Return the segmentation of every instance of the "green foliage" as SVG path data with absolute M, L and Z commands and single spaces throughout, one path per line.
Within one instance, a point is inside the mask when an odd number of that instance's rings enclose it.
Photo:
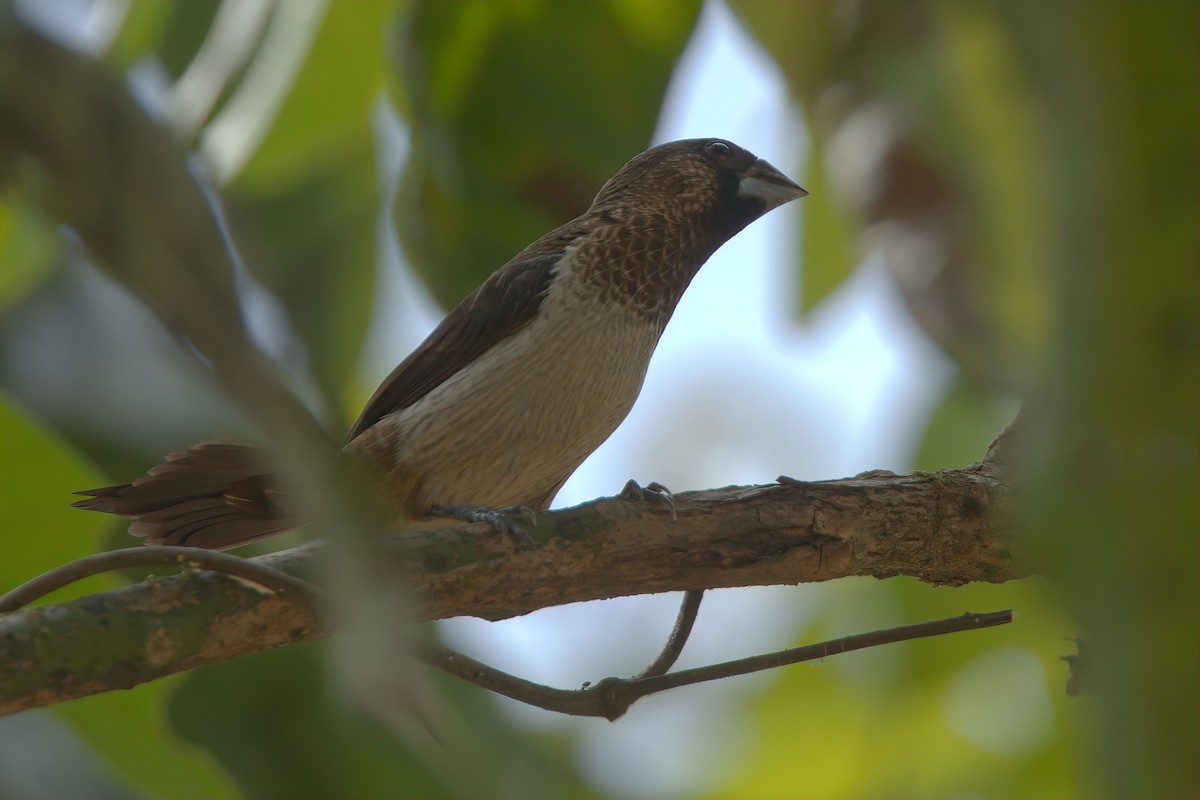
M 917 2 L 864 4 L 851 15 L 847 6 L 831 3 L 776 4 L 757 0 L 742 0 L 734 4 L 780 66 L 806 113 L 813 145 L 805 181 L 812 184 L 814 202 L 806 206 L 800 309 L 810 311 L 837 288 L 864 253 L 884 254 L 918 324 L 969 372 L 972 380 L 989 385 L 1019 385 L 1043 356 L 1049 333 L 1046 190 L 1049 157 L 1038 131 L 1042 120 L 1021 67 L 1021 43 L 1007 35 L 990 4 Z
M 209 132 L 230 130 L 238 122 L 270 125 L 226 190 L 231 222 L 248 261 L 254 264 L 255 274 L 285 307 L 291 324 L 304 343 L 310 368 L 331 409 L 343 409 L 359 362 L 354 358 L 365 334 L 374 283 L 379 200 L 376 153 L 371 118 L 389 77 L 384 34 L 403 4 L 386 0 L 364 2 L 330 4 L 317 20 L 291 19 L 283 6 L 276 13 L 257 56 L 264 64 L 251 63 L 244 79 L 209 126 Z M 302 60 L 276 114 L 264 120 L 255 120 L 273 100 L 263 81 L 250 80 L 256 69 L 271 70 L 270 57 L 294 42 L 278 43 L 268 52 L 274 26 L 312 24 L 312 42 L 297 56 Z M 337 415 L 330 426 L 341 429 L 345 421 Z M 215 135 L 205 143 L 217 148 L 220 139 Z
M 0 535 L 5 539 L 4 556 L 0 560 L 0 587 L 6 590 L 56 566 L 103 549 L 104 521 L 70 508 L 64 500 L 75 490 L 104 482 L 64 440 L 38 426 L 5 395 L 0 395 L 0 441 L 6 460 L 3 472 L 4 496 L 0 508 Z M 183 746 L 169 728 L 162 705 L 183 678 L 177 677 L 141 686 L 132 691 L 93 697 L 55 707 L 52 713 L 70 723 L 91 745 L 123 782 L 143 793 L 166 798 L 208 797 L 219 798 L 236 796 L 221 770 L 207 754 Z M 120 583 L 114 576 L 101 576 L 68 586 L 51 596 L 55 601 L 80 596 Z M 19 467 L 10 460 L 18 452 L 21 460 Z
M 1200 750 L 1200 686 L 1195 679 L 1200 652 L 1200 582 L 1197 578 L 1196 530 L 1200 530 L 1200 416 L 1200 307 L 1200 229 L 1200 153 L 1200 67 L 1196 48 L 1194 3 L 1166 2 L 1142 6 L 1101 3 L 1081 18 L 1058 6 L 1047 16 L 1019 3 L 1003 16 L 1011 34 L 1029 46 L 1027 69 L 1041 78 L 1035 89 L 1039 107 L 1054 110 L 1054 123 L 1044 132 L 1055 169 L 1050 179 L 1053 280 L 1054 334 L 1042 381 L 1045 403 L 1043 423 L 1032 428 L 1041 442 L 1028 518 L 1029 535 L 1064 602 L 1086 631 L 1098 701 L 1096 726 L 1088 733 L 1093 758 L 1112 796 L 1183 796 L 1197 793 L 1194 754 Z M 1064 33 L 1062 41 L 1048 42 L 1043 27 L 1048 22 Z
M 1021 581 L 998 586 L 976 584 L 956 590 L 932 589 L 908 578 L 878 583 L 869 579 L 852 579 L 821 588 L 822 613 L 797 638 L 796 645 L 904 621 L 952 616 L 966 609 L 1013 607 L 1015 623 L 987 634 L 986 646 L 969 635 L 906 643 L 885 649 L 851 653 L 779 673 L 750 707 L 758 725 L 758 744 L 734 777 L 708 796 L 724 798 L 820 797 L 829 799 L 871 797 L 908 798 L 943 797 L 969 793 L 990 797 L 1060 796 L 1078 794 L 1084 778 L 1069 767 L 1075 726 L 1084 710 L 1063 691 L 1068 669 L 1060 657 L 1075 650 L 1061 635 L 1070 623 L 1054 611 L 1039 581 Z
M 777 672 L 748 708 L 758 728 L 754 748 L 713 797 L 1192 796 L 1197 788 L 1197 552 L 1200 421 L 1197 151 L 1200 131 L 1194 3 L 1178 0 L 1149 3 L 784 3 L 741 0 L 733 6 L 780 67 L 812 131 L 800 306 L 807 313 L 838 288 L 884 230 L 936 243 L 945 258 L 923 275 L 895 271 L 916 320 L 963 368 L 930 419 L 913 460 L 922 469 L 973 462 L 1012 414 L 1013 394 L 1033 397 L 1024 512 L 1012 520 L 1046 577 L 1002 585 L 935 590 L 910 580 L 846 581 L 825 588 L 802 642 L 919 619 L 1011 605 L 1018 621 L 1006 629 L 914 643 Z M 535 236 L 584 209 L 598 185 L 649 140 L 678 57 L 696 22 L 700 2 L 513 0 L 276 3 L 245 57 L 181 136 L 209 163 L 246 264 L 286 311 L 300 353 L 335 417 L 348 408 L 374 286 L 377 226 L 391 214 L 414 266 L 441 302 L 453 303 Z M 453 796 L 462 789 L 373 723 L 348 714 L 328 691 L 314 647 L 274 653 L 54 708 L 133 791 L 152 797 Z M 105 482 L 70 443 L 5 395 L 0 400 L 3 496 L 0 500 L 0 590 L 102 546 L 102 521 L 67 508 L 68 492 Z M 10 153 L 0 135 L 0 324 L 29 309 L 68 252 L 43 208 L 39 173 Z M 435 683 L 493 754 L 497 796 L 584 795 L 563 738 L 522 733 L 478 691 Z M 120 68 L 155 58 L 174 80 L 189 72 L 227 2 L 133 0 L 105 60 Z M 410 153 L 394 210 L 381 183 L 372 117 L 389 100 L 408 126 Z M 854 193 L 836 156 L 848 123 L 873 117 L 893 139 L 888 158 L 852 160 L 868 193 Z M 1064 692 L 1069 636 L 1087 636 L 1094 694 L 1070 700 Z M 110 576 L 67 589 L 64 598 L 116 581 Z M 138 363 L 160 344 L 119 356 Z M 110 187 L 115 204 L 138 187 Z
M 173 727 L 186 740 L 211 753 L 231 772 L 247 798 L 291 797 L 296 798 L 394 796 L 443 797 L 437 778 L 376 722 L 353 712 L 330 696 L 328 676 L 320 669 L 316 647 L 300 647 L 287 652 L 272 652 L 203 669 L 190 676 L 170 700 L 169 715 Z
M 1046 351 L 1051 315 L 1048 277 L 1053 273 L 1048 246 L 1050 213 L 1046 179 L 1052 172 L 1033 90 L 1027 83 L 1035 78 L 1022 70 L 1020 42 L 1008 34 L 1000 20 L 985 7 L 945 2 L 939 7 L 944 56 L 950 79 L 945 86 L 945 124 L 937 139 L 947 143 L 977 207 L 991 212 L 972 221 L 979 240 L 979 267 L 972 272 L 989 313 L 995 321 L 1014 362 L 1025 365 L 1026 370 L 1040 363 Z
M 116 36 L 106 55 L 117 63 L 127 66 L 145 57 L 155 57 L 173 78 L 178 78 L 186 69 L 201 46 L 220 5 L 220 0 L 132 0 Z
M 8 395 L 0 394 L 0 442 L 7 461 L 4 471 L 4 502 L 0 504 L 0 534 L 21 536 L 21 547 L 6 546 L 0 562 L 0 585 L 4 591 L 61 563 L 95 552 L 100 546 L 103 520 L 91 519 L 61 501 L 77 488 L 96 485 L 103 479 L 83 461 L 68 443 L 35 423 Z M 96 584 L 67 587 L 57 598 L 65 599 L 95 591 Z M 21 454 L 20 468 L 10 460 L 17 453 Z
M 443 305 L 453 305 L 533 239 L 586 210 L 597 188 L 628 158 L 647 147 L 674 63 L 693 26 L 700 4 L 694 0 L 650 4 L 604 1 L 565 3 L 548 0 L 470 0 L 458 3 L 421 3 L 402 31 L 397 45 L 412 151 L 396 203 L 395 220 L 410 262 Z
M 842 204 L 836 193 L 831 189 L 824 162 L 814 154 L 810 154 L 804 184 L 811 194 L 805 201 L 802 237 L 799 307 L 803 313 L 811 311 L 843 284 L 858 265 L 861 256 L 857 243 L 857 226 L 853 217 Z
M 993 386 L 1016 386 L 1033 401 L 1023 433 L 1029 459 L 1039 460 L 1037 504 L 1024 507 L 1029 547 L 1047 567 L 1047 592 L 1027 616 L 1043 617 L 1064 603 L 1090 644 L 1088 663 L 1103 663 L 1105 689 L 1095 702 L 1100 724 L 1085 725 L 1056 703 L 1061 719 L 1106 774 L 1096 786 L 1075 790 L 1057 758 L 1005 764 L 1006 782 L 978 781 L 969 790 L 1009 795 L 1104 792 L 1113 797 L 1188 795 L 1196 791 L 1197 718 L 1196 641 L 1197 618 L 1198 442 L 1197 177 L 1197 60 L 1194 3 L 966 3 L 786 4 L 742 0 L 735 5 L 776 58 L 812 121 L 818 181 L 852 172 L 854 180 L 833 185 L 889 257 L 924 236 L 950 258 L 924 260 L 924 274 L 896 273 L 917 321 L 966 369 L 933 417 L 917 460 L 930 469 L 973 461 L 997 427 Z M 847 772 L 822 768 L 804 791 L 817 796 L 903 795 L 911 782 L 886 773 L 873 752 L 829 752 L 809 741 L 819 755 L 813 764 L 845 763 Z M 823 272 L 804 281 L 806 309 L 837 285 L 847 247 L 836 226 L 806 243 L 804 268 Z M 894 731 L 885 712 L 859 718 L 876 742 L 948 741 L 933 725 Z M 874 115 L 886 147 L 848 150 L 866 115 Z M 853 697 L 809 688 L 826 712 L 860 714 Z M 911 789 L 913 796 L 957 793 L 947 756 L 936 783 Z M 759 764 L 767 790 L 740 784 L 734 794 L 785 794 L 786 779 Z M 985 771 L 988 763 L 959 750 L 957 758 Z M 856 778 L 851 767 L 869 761 L 874 767 Z M 821 725 L 822 741 L 846 741 Z
M 27 196 L 13 191 L 0 196 L 0 263 L 5 267 L 0 273 L 0 311 L 19 302 L 45 280 L 50 273 L 57 254 L 56 239 L 53 227 L 44 217 L 39 208 L 30 202 Z
M 93 696 L 57 706 L 52 711 L 85 737 L 96 753 L 120 780 L 139 795 L 183 800 L 199 797 L 221 800 L 243 796 L 241 790 L 212 751 L 192 746 L 177 732 L 166 714 L 167 705 L 175 694 L 190 678 L 181 675 L 170 677 L 123 692 Z
M 219 758 L 249 798 L 418 797 L 476 796 L 526 798 L 562 798 L 572 782 L 567 771 L 538 754 L 539 748 L 498 722 L 490 704 L 463 702 L 477 693 L 464 693 L 462 685 L 442 687 L 435 714 L 429 717 L 420 710 L 434 695 L 424 676 L 413 672 L 412 697 L 400 699 L 412 705 L 411 728 L 399 737 L 335 692 L 320 646 L 305 646 L 271 652 L 198 670 L 170 700 L 169 716 L 179 735 Z M 470 770 L 455 770 L 451 780 L 440 770 L 438 749 L 452 743 L 457 754 L 474 753 Z
M 979 461 L 990 443 L 1015 417 L 1019 406 L 1019 401 L 996 396 L 960 377 L 944 395 L 927 423 L 919 446 L 913 460 L 915 469 L 930 470 L 944 469 L 952 465 L 965 465 Z

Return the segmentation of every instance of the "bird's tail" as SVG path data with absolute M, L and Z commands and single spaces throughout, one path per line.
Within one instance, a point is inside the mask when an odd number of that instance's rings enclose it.
M 267 451 L 255 446 L 224 442 L 205 442 L 171 453 L 164 462 L 152 467 L 147 474 L 130 483 L 78 492 L 88 498 L 72 504 L 79 508 L 116 514 L 134 519 L 129 531 L 133 535 L 144 537 L 147 545 L 183 545 L 216 550 L 227 549 L 298 526 L 298 522 L 284 505 L 285 495 L 274 486 Z

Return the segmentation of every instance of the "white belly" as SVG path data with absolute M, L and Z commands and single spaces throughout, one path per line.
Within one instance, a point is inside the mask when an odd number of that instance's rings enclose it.
M 578 287 L 554 286 L 531 323 L 408 408 L 380 421 L 393 427 L 393 466 L 411 478 L 416 510 L 423 512 L 433 505 L 470 504 L 498 507 L 516 503 L 544 508 L 566 477 L 615 430 L 635 402 L 660 331 L 619 304 L 597 302 L 594 292 L 581 296 Z

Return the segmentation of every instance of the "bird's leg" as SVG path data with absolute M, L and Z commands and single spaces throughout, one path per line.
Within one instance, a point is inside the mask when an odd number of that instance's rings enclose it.
M 445 506 L 435 506 L 430 511 L 430 516 L 454 519 L 466 522 L 486 522 L 499 533 L 513 536 L 532 546 L 538 544 L 524 528 L 511 517 L 516 516 L 522 517 L 532 525 L 537 523 L 536 512 L 524 505 L 512 505 L 501 508 L 464 504 Z
M 669 489 L 657 482 L 652 482 L 644 488 L 636 481 L 631 478 L 624 486 L 618 496 L 620 499 L 630 502 L 640 502 L 651 501 L 666 507 L 673 521 L 677 521 L 677 514 L 672 494 Z

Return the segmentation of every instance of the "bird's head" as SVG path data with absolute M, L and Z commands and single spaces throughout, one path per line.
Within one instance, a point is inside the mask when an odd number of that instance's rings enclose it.
M 617 209 L 634 214 L 656 213 L 673 220 L 699 226 L 714 235 L 713 249 L 768 211 L 809 193 L 772 165 L 728 140 L 707 138 L 675 141 L 654 147 L 633 158 L 600 189 L 592 206 L 593 211 Z
M 763 159 L 724 139 L 686 139 L 657 146 L 634 157 L 601 188 L 590 210 L 580 220 L 586 223 L 572 231 L 592 231 L 586 279 L 607 286 L 622 304 L 635 307 L 658 324 L 665 325 L 681 295 L 706 259 L 733 235 L 773 208 L 806 195 L 806 191 Z

